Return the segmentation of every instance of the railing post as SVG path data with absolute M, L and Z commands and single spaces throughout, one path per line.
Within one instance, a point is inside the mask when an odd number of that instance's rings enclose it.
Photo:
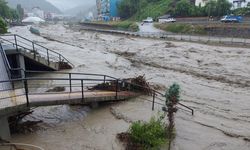
M 82 98 L 82 103 L 84 103 L 84 93 L 83 84 L 83 80 L 81 80 L 81 86 Z
M 28 84 L 26 79 L 24 79 L 24 85 L 26 98 L 27 103 L 27 107 L 29 107 L 29 99 L 28 92 L 29 94 L 28 88 Z
M 36 53 L 35 49 L 34 42 L 32 42 L 32 46 L 34 54 L 34 60 L 36 57 Z
M 50 57 L 49 59 L 49 53 L 48 49 L 46 49 L 47 51 L 47 57 L 48 65 L 50 65 L 50 59 L 49 61 Z
M 59 62 L 62 62 L 61 55 L 60 53 L 59 56 Z
M 154 108 L 155 98 L 155 93 L 154 91 L 153 96 L 152 109 L 154 112 Z
M 104 85 L 106 82 L 106 75 L 104 75 Z
M 15 44 L 16 48 L 16 51 L 18 51 L 18 48 L 16 35 L 14 35 Z
M 71 78 L 72 74 L 70 72 L 69 74 L 69 78 L 70 90 L 70 94 L 72 91 L 72 82 Z
M 118 83 L 119 83 L 117 79 L 116 82 L 116 97 L 115 95 L 117 101 L 118 98 Z

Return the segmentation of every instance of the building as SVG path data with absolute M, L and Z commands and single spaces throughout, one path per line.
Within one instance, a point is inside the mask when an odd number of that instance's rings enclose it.
M 38 17 L 42 19 L 46 18 L 44 16 L 44 11 L 39 8 L 41 7 L 33 7 L 32 10 L 33 15 L 34 13 L 34 17 Z
M 250 6 L 250 0 L 231 0 L 229 1 L 233 4 L 233 8 L 235 9 L 245 7 Z
M 250 6 L 250 0 L 227 0 L 231 3 L 232 3 L 233 6 L 232 9 L 240 8 Z M 202 5 L 200 6 L 205 6 L 206 3 L 210 1 L 208 0 L 196 0 L 195 3 L 196 6 Z
M 107 20 L 105 19 L 109 18 L 108 20 L 112 19 L 115 20 L 118 18 L 119 18 L 117 7 L 118 3 L 121 0 L 96 0 L 96 4 L 98 13 L 98 19 L 101 20 Z
M 199 5 L 203 7 L 204 5 L 205 7 L 205 4 L 210 0 L 196 0 L 195 3 L 196 6 L 200 6 Z

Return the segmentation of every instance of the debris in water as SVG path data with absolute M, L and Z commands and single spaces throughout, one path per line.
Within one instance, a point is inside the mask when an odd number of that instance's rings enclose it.
M 50 89 L 45 92 L 61 92 L 65 91 L 65 87 L 55 87 L 52 89 Z
M 116 118 L 120 120 L 121 119 L 128 123 L 132 123 L 133 121 L 127 117 L 122 114 L 123 113 L 118 112 L 118 110 L 116 108 L 112 107 L 111 106 L 110 111 L 115 117 Z
M 130 134 L 128 133 L 122 132 L 124 133 L 121 133 L 117 134 L 117 139 L 119 139 L 125 146 L 126 147 L 125 150 L 144 150 L 144 146 L 141 144 L 133 142 L 133 141 Z
M 33 113 L 33 111 L 26 111 L 28 112 L 23 112 L 18 114 L 14 116 L 9 117 L 8 120 L 11 133 L 21 133 L 34 132 L 35 129 L 37 124 L 42 122 L 41 120 L 37 121 L 23 121 L 23 118 Z
M 116 80 L 109 82 L 102 83 L 95 86 L 91 88 L 88 89 L 90 90 L 103 90 L 112 91 L 116 91 L 116 87 L 119 89 L 117 89 L 118 91 L 127 90 L 132 91 L 149 95 L 151 95 L 153 94 L 153 90 L 150 86 L 148 82 L 146 80 L 144 74 L 143 76 L 139 76 L 134 78 L 130 78 L 119 80 L 118 81 L 118 86 L 117 84 L 116 86 L 117 82 Z

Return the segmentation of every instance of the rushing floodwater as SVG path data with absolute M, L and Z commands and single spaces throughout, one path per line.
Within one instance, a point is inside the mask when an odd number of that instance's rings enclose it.
M 178 111 L 176 118 L 176 125 L 177 135 L 172 149 L 182 150 L 250 150 L 250 66 L 250 50 L 242 48 L 218 47 L 192 43 L 180 42 L 170 42 L 161 40 L 143 39 L 134 38 L 123 36 L 108 35 L 84 31 L 80 32 L 72 30 L 62 25 L 48 25 L 40 27 L 44 37 L 49 37 L 55 41 L 49 41 L 41 37 L 30 34 L 27 27 L 16 27 L 9 30 L 13 33 L 18 33 L 61 53 L 77 66 L 71 72 L 102 73 L 122 78 L 125 77 L 131 77 L 144 74 L 150 83 L 163 89 L 175 82 L 180 83 L 182 90 L 181 94 L 183 103 L 192 107 L 195 111 L 194 117 L 184 111 Z M 58 106 L 37 108 L 31 117 L 45 121 L 39 125 L 39 129 L 32 133 L 13 135 L 13 142 L 23 142 L 41 146 L 49 150 L 59 149 L 61 150 L 98 149 L 103 150 L 118 149 L 122 149 L 122 145 L 116 140 L 116 133 L 126 131 L 130 125 L 128 120 L 147 120 L 161 109 L 160 105 L 153 113 L 151 110 L 151 103 L 139 99 L 135 99 L 130 101 L 103 106 L 96 109 L 91 109 L 87 107 L 82 107 Z M 109 109 L 111 109 L 122 115 L 124 119 L 118 121 Z

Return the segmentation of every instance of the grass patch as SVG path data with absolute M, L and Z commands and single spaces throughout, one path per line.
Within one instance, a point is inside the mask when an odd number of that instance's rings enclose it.
M 188 24 L 178 23 L 171 23 L 167 24 L 154 24 L 155 27 L 165 31 L 176 33 L 194 34 L 200 34 L 202 35 L 207 33 L 205 29 L 205 26 L 197 25 Z
M 124 20 L 126 21 L 108 21 L 110 22 L 96 21 L 89 23 L 92 24 L 104 25 L 114 29 L 129 31 L 135 32 L 139 31 L 139 27 L 136 22 L 132 21 Z
M 161 120 L 163 119 L 156 119 L 154 116 L 149 122 L 145 122 L 139 121 L 132 123 L 127 133 L 122 133 L 117 136 L 119 140 L 126 144 L 126 149 L 129 150 L 149 150 L 147 149 L 153 150 L 157 150 L 161 148 L 166 145 L 169 145 L 167 144 L 169 141 L 167 131 L 167 125 Z
M 135 32 L 139 30 L 139 28 L 137 24 L 135 23 L 137 22 L 129 21 L 123 21 L 119 22 L 114 22 L 114 24 L 113 24 L 117 29 L 126 30 L 127 30 Z

